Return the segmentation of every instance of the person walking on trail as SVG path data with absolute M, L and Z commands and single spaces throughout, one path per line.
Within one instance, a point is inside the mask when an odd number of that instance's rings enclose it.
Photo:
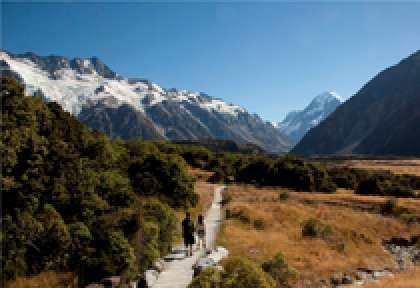
M 200 214 L 198 217 L 197 228 L 198 243 L 200 248 L 202 248 L 206 249 L 206 229 L 203 215 Z
M 195 243 L 195 240 L 194 235 L 195 229 L 194 224 L 191 218 L 191 216 L 189 212 L 187 212 L 185 218 L 182 222 L 182 227 L 183 233 L 184 243 L 186 247 L 186 256 L 192 256 L 192 247 Z

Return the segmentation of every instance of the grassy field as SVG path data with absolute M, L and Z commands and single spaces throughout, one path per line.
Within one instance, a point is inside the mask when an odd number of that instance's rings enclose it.
M 293 192 L 285 189 L 267 188 L 262 189 L 243 185 L 233 185 L 227 188 L 233 199 L 227 207 L 231 210 L 243 209 L 249 215 L 250 224 L 240 220 L 229 220 L 225 221 L 218 243 L 228 248 L 233 256 L 246 256 L 260 262 L 265 261 L 279 252 L 283 253 L 290 265 L 300 272 L 295 287 L 317 287 L 321 279 L 327 279 L 336 272 L 346 272 L 360 268 L 381 269 L 386 268 L 395 269 L 393 258 L 382 246 L 382 241 L 394 237 L 408 236 L 420 233 L 420 228 L 418 224 L 408 224 L 394 217 L 384 216 L 377 212 L 379 206 L 388 199 L 381 197 L 352 195 L 351 191 L 341 190 L 336 194 Z M 302 236 L 302 222 L 312 217 L 318 219 L 324 224 L 329 226 L 332 231 L 328 236 L 321 238 L 310 238 Z M 398 203 L 401 206 L 420 217 L 420 200 L 408 199 L 403 199 Z M 264 224 L 264 229 L 256 229 L 252 223 L 257 219 Z M 280 200 L 278 195 L 285 192 L 289 193 L 288 199 Z
M 21 277 L 14 281 L 10 281 L 6 286 L 8 288 L 78 288 L 78 282 L 72 273 L 48 272 L 44 272 L 38 275 L 29 277 Z
M 396 174 L 408 174 L 420 176 L 420 159 L 404 159 L 382 160 L 364 160 L 331 160 L 325 161 L 329 164 L 340 166 L 356 168 L 371 170 L 380 171 L 389 171 Z

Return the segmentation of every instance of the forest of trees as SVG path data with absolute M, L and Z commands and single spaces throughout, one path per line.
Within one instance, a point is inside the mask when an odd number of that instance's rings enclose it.
M 23 275 L 33 275 L 45 270 L 75 272 L 83 285 L 110 275 L 122 275 L 125 280 L 135 277 L 162 254 L 168 252 L 178 232 L 178 225 L 173 208 L 186 208 L 196 205 L 199 196 L 193 192 L 193 180 L 188 176 L 185 162 L 182 157 L 172 154 L 162 153 L 153 143 L 136 140 L 129 141 L 113 140 L 99 132 L 87 129 L 55 103 L 44 103 L 40 97 L 24 97 L 24 88 L 13 79 L 4 77 L 1 81 L 1 144 L 2 172 L 1 183 L 3 207 L 1 221 L 2 229 L 0 238 L 3 254 L 1 258 L 5 281 Z

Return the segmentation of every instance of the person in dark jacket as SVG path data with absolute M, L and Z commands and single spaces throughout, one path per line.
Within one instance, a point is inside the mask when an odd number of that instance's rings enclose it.
M 187 256 L 192 256 L 192 247 L 195 243 L 194 233 L 195 231 L 194 223 L 191 218 L 191 216 L 189 212 L 187 212 L 185 218 L 182 222 L 182 227 L 183 233 L 184 243 L 186 247 L 186 252 Z

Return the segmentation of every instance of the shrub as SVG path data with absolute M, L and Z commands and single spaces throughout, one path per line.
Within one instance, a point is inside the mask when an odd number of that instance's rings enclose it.
M 389 199 L 386 202 L 382 204 L 381 209 L 381 213 L 386 214 L 395 214 L 398 209 L 398 204 L 397 199 L 393 198 Z
M 416 191 L 409 187 L 406 181 L 400 179 L 406 179 L 388 174 L 376 174 L 378 175 L 373 175 L 366 179 L 361 181 L 356 191 L 356 194 L 369 195 L 378 195 L 398 197 L 417 197 Z
M 224 271 L 222 272 L 213 267 L 204 269 L 197 277 L 196 276 L 188 287 L 191 288 L 275 288 L 275 282 L 270 275 L 264 272 L 261 267 L 251 260 L 244 258 L 236 257 L 227 260 L 224 266 Z
M 253 220 L 253 225 L 255 229 L 260 230 L 264 230 L 266 226 L 264 219 L 260 218 Z
M 330 236 L 333 232 L 333 230 L 332 226 L 324 224 L 318 219 L 314 218 L 309 218 L 309 219 L 303 222 L 302 225 L 302 235 L 305 237 L 321 238 Z
M 415 214 L 409 213 L 403 213 L 399 215 L 399 218 L 403 221 L 407 223 L 415 223 L 417 220 L 417 216 Z
M 245 258 L 236 257 L 228 260 L 224 266 L 225 270 L 223 279 L 221 287 L 224 288 L 275 288 L 275 283 L 271 276 L 263 271 L 261 267 L 254 262 L 250 260 Z
M 221 204 L 224 206 L 228 204 L 233 200 L 233 196 L 231 192 L 227 191 L 225 191 L 222 195 L 222 199 Z
M 420 249 L 420 239 L 418 239 L 415 244 L 415 246 L 419 251 Z
M 208 267 L 210 268 L 206 268 L 202 271 L 200 273 L 197 277 L 196 276 L 188 287 L 191 288 L 213 288 L 220 287 L 221 283 L 221 278 L 222 274 L 221 271 L 220 271 L 213 267 Z
M 337 189 L 337 185 L 334 183 L 333 182 L 324 180 L 319 186 L 319 191 L 329 193 L 335 193 Z
M 285 200 L 289 199 L 290 195 L 288 191 L 283 191 L 279 193 L 279 199 L 281 200 Z
M 412 189 L 408 187 L 399 185 L 397 184 L 392 184 L 392 185 L 384 189 L 384 195 L 392 196 L 397 197 L 417 197 L 417 192 Z
M 226 219 L 237 219 L 242 222 L 248 224 L 251 222 L 251 218 L 249 214 L 248 210 L 242 207 L 236 207 L 238 208 L 231 209 L 227 209 L 226 212 Z
M 179 233 L 179 224 L 176 216 L 173 210 L 166 204 L 156 199 L 146 199 L 142 204 L 143 212 L 145 221 L 152 222 L 158 224 L 159 230 L 159 250 L 162 255 L 170 251 L 172 244 L 175 240 Z
M 359 183 L 357 190 L 355 192 L 356 194 L 367 195 L 384 195 L 384 191 L 385 187 L 384 188 L 384 183 L 379 180 L 379 179 L 375 177 L 371 177 Z
M 284 286 L 287 282 L 287 280 L 291 278 L 295 278 L 297 276 L 297 272 L 294 268 L 290 267 L 289 266 L 283 254 L 282 253 L 278 253 L 271 259 L 267 261 L 262 264 L 262 269 L 266 272 L 271 275 L 272 278 L 276 281 L 278 286 L 280 287 Z

